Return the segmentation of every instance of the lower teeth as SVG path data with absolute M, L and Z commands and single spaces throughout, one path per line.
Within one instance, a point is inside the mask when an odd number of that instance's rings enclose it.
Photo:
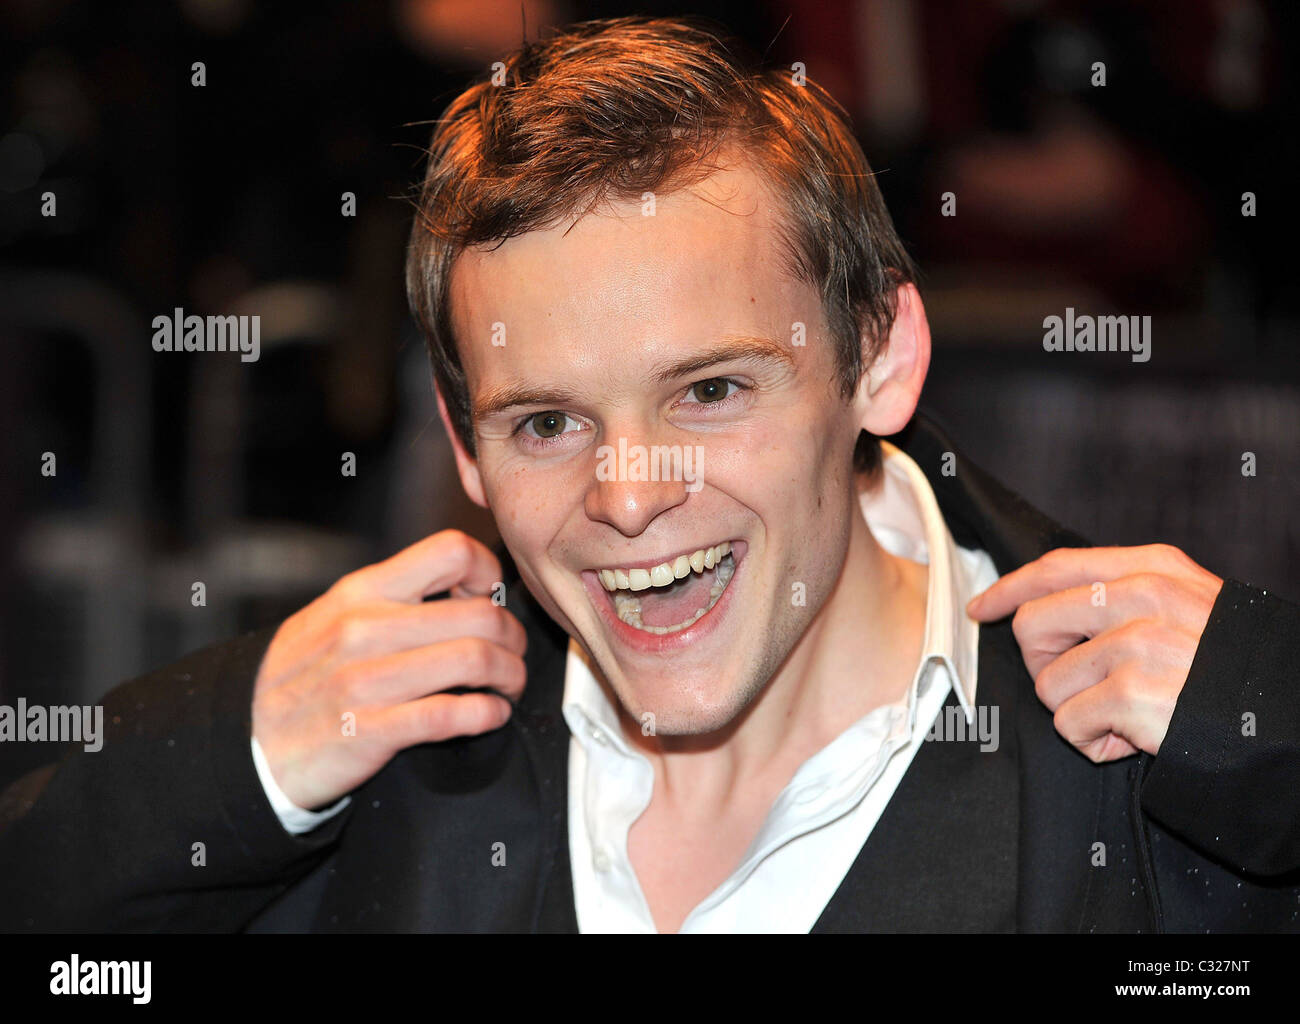
M 691 626 L 714 606 L 727 586 L 735 571 L 735 562 L 730 552 L 718 562 L 715 569 L 715 578 L 711 586 L 709 599 L 706 605 L 698 609 L 693 616 L 683 622 L 667 627 L 641 624 L 641 598 L 624 591 L 617 591 L 613 594 L 618 618 L 629 625 L 646 632 L 661 635 L 678 632 Z

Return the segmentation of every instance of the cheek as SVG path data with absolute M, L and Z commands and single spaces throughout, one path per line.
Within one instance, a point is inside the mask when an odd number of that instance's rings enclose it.
M 485 495 L 500 530 L 507 539 L 523 537 L 529 534 L 545 516 L 547 509 L 545 500 L 546 488 L 541 485 L 537 474 L 528 472 L 525 466 L 504 462 L 486 462 L 480 465 Z
M 828 418 L 802 407 L 799 414 L 754 423 L 745 440 L 745 456 L 742 469 L 732 477 L 750 480 L 747 489 L 759 497 L 766 495 L 765 503 L 771 505 L 776 501 L 795 506 L 789 511 L 801 518 L 816 511 L 830 494 L 846 484 L 848 466 L 851 461 L 851 448 L 843 460 L 838 457 L 837 425 Z
M 481 467 L 485 495 L 500 532 L 512 549 L 529 554 L 540 552 L 560 533 L 564 524 L 582 504 L 584 479 L 580 470 L 567 471 L 559 466 L 548 469 L 527 465 L 515 460 L 502 460 L 497 462 L 487 461 Z
M 783 431 L 781 440 L 766 439 L 762 457 L 754 459 L 745 484 L 767 529 L 777 557 L 772 569 L 784 580 L 779 592 L 788 593 L 788 581 L 798 579 L 806 584 L 809 603 L 821 598 L 833 582 L 847 550 L 856 483 L 851 470 L 851 448 L 843 452 L 831 433 L 833 426 L 825 420 L 805 421 L 799 429 Z

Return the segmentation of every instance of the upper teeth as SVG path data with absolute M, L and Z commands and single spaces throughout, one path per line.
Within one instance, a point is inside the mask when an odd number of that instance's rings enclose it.
M 691 554 L 678 556 L 674 561 L 661 563 L 648 569 L 640 568 L 627 569 L 617 568 L 599 570 L 599 578 L 606 591 L 625 590 L 637 591 L 669 585 L 676 579 L 684 578 L 692 571 L 699 573 L 712 568 L 731 551 L 731 542 L 727 541 L 711 547 L 697 550 Z

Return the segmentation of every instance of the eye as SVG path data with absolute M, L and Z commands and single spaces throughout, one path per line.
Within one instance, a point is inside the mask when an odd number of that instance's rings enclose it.
M 569 450 L 582 439 L 577 436 L 591 430 L 591 426 L 576 416 L 569 416 L 567 412 L 560 412 L 556 409 L 547 409 L 547 412 L 535 412 L 519 421 L 511 432 L 515 442 L 529 451 L 542 452 Z
M 564 432 L 564 426 L 568 418 L 565 414 L 554 411 L 548 411 L 529 416 L 522 424 L 530 435 L 544 439 L 557 436 Z
M 718 404 L 727 400 L 743 389 L 742 385 L 729 378 L 711 378 L 694 383 L 686 394 L 695 401 L 688 401 L 684 404 Z M 735 387 L 735 392 L 728 392 L 728 387 Z

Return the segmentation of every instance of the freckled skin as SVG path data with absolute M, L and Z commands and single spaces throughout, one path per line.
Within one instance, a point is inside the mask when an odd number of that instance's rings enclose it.
M 456 261 L 452 280 L 453 318 L 472 396 L 507 385 L 568 387 L 579 395 L 575 401 L 513 411 L 476 422 L 477 460 L 457 454 L 470 496 L 491 508 L 527 586 L 552 617 L 580 642 L 632 723 L 653 712 L 659 742 L 735 729 L 764 690 L 780 689 L 770 714 L 780 722 L 812 679 L 830 676 L 859 695 L 864 652 L 882 671 L 906 662 L 915 603 L 893 601 L 901 589 L 916 598 L 917 576 L 879 548 L 862 519 L 851 456 L 868 401 L 841 399 L 823 310 L 815 288 L 787 277 L 775 215 L 780 205 L 753 172 L 740 168 L 714 174 L 694 190 L 660 197 L 655 217 L 641 216 L 639 205 L 611 206 L 578 221 L 512 238 L 494 250 L 467 252 Z M 733 585 L 725 626 L 678 655 L 653 657 L 628 650 L 609 636 L 580 580 L 579 572 L 739 538 L 749 547 Z M 703 488 L 689 493 L 681 482 L 600 482 L 595 473 L 597 445 L 702 445 L 704 452 Z M 808 324 L 807 344 L 789 347 L 795 369 L 731 361 L 664 384 L 653 383 L 653 369 L 734 337 L 759 336 L 789 343 L 789 324 Z M 511 431 L 521 419 L 551 409 L 570 417 L 559 445 L 542 453 L 523 448 Z M 713 415 L 684 397 L 694 383 L 725 376 L 750 388 Z M 507 324 L 509 345 L 494 348 L 484 327 L 498 321 Z M 796 580 L 806 586 L 806 607 L 793 606 L 789 595 Z

